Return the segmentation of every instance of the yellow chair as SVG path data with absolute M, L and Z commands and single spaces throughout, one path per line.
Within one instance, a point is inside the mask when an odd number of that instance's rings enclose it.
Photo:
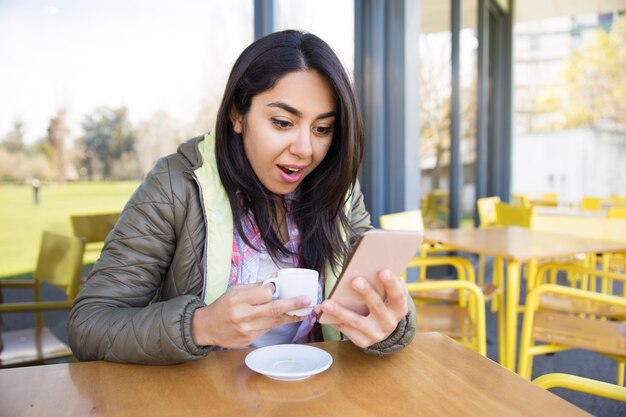
M 616 206 L 617 207 L 613 207 L 609 208 L 608 213 L 608 218 L 626 219 L 626 207 Z
M 482 228 L 494 227 L 499 226 L 496 211 L 496 204 L 500 203 L 501 199 L 497 196 L 490 197 L 480 198 L 477 201 L 477 209 L 479 217 L 479 227 Z M 484 284 L 485 270 L 485 255 L 479 255 L 478 283 Z
M 500 198 L 497 196 L 490 197 L 480 198 L 477 201 L 477 209 L 479 217 L 480 226 L 481 228 L 494 227 L 499 225 L 496 210 L 496 205 L 501 202 Z
M 540 195 L 539 200 L 534 202 L 535 205 L 548 206 L 558 206 L 558 194 L 556 193 L 544 193 Z
M 501 226 L 516 226 L 530 228 L 532 224 L 533 207 L 519 207 L 501 202 L 495 204 L 497 223 Z
M 416 320 L 418 331 L 424 332 L 433 331 L 440 332 L 458 340 L 479 353 L 486 357 L 486 334 L 485 301 L 482 290 L 472 282 L 471 263 L 467 269 L 468 261 L 462 258 L 444 257 L 432 257 L 430 258 L 414 258 L 407 268 L 418 267 L 450 265 L 457 269 L 459 280 L 432 280 L 407 283 L 407 288 L 416 305 Z M 444 302 L 440 300 L 442 294 L 446 294 L 450 300 L 456 300 L 455 303 Z M 424 304 L 423 300 L 435 298 L 435 303 Z
M 611 194 L 610 198 L 609 199 L 611 206 L 616 207 L 620 206 L 622 207 L 626 207 L 626 197 L 615 194 Z
M 412 211 L 407 211 L 383 215 L 381 215 L 379 219 L 381 228 L 387 230 L 399 230 L 422 231 L 424 230 L 424 224 L 422 215 L 420 210 L 410 210 Z
M 530 207 L 515 206 L 502 202 L 496 204 L 496 214 L 498 225 L 505 227 L 514 226 L 527 228 L 531 228 L 534 208 Z M 494 282 L 503 282 L 503 266 L 501 262 L 494 264 Z M 530 260 L 526 266 L 525 264 L 525 276 L 533 275 L 537 267 L 537 260 Z M 530 289 L 533 287 L 527 287 Z
M 113 213 L 109 213 L 86 215 L 74 215 L 70 216 L 70 219 L 74 236 L 81 238 L 88 245 L 86 250 L 89 250 L 89 244 L 104 242 L 109 232 L 112 230 L 120 216 L 120 212 L 115 212 Z
M 422 210 L 424 219 L 429 228 L 443 228 L 447 227 L 449 214 L 449 191 L 437 189 L 427 195 L 425 199 L 422 200 Z
M 512 194 L 511 197 L 511 204 L 515 206 L 522 207 L 530 207 L 532 204 L 530 198 L 525 194 Z
M 545 389 L 558 388 L 563 388 L 576 391 L 611 399 L 626 402 L 626 387 L 579 376 L 560 373 L 545 374 L 533 380 L 533 383 Z
M 619 385 L 624 385 L 624 363 L 626 359 L 626 324 L 622 323 L 626 315 L 626 299 L 623 294 L 619 296 L 599 293 L 590 290 L 543 283 L 547 280 L 555 280 L 557 272 L 563 272 L 588 276 L 587 287 L 592 287 L 589 280 L 596 279 L 626 282 L 626 276 L 622 275 L 569 264 L 547 264 L 539 268 L 535 277 L 534 289 L 528 294 L 524 311 L 524 319 L 520 341 L 519 374 L 529 380 L 532 373 L 532 360 L 534 356 L 576 348 L 589 350 L 609 356 L 619 362 L 617 380 Z M 537 345 L 535 340 L 546 344 Z
M 36 320 L 36 328 L 26 329 L 5 332 L 1 335 L 4 342 L 4 348 L 0 355 L 0 367 L 7 367 L 42 363 L 47 360 L 73 355 L 71 351 L 67 345 L 59 340 L 48 328 L 44 326 L 42 312 L 49 310 L 69 310 L 75 297 L 78 293 L 84 248 L 84 242 L 78 238 L 59 235 L 48 232 L 43 232 L 36 268 L 31 280 L 0 280 L 0 288 L 32 288 L 34 292 L 34 302 L 4 303 L 0 304 L 0 313 L 12 313 L 35 312 Z M 64 290 L 68 300 L 60 301 L 41 301 L 41 287 L 42 283 L 47 283 Z
M 604 198 L 592 197 L 583 197 L 582 201 L 580 206 L 581 210 L 592 211 L 597 211 L 602 209 L 605 202 L 608 200 Z

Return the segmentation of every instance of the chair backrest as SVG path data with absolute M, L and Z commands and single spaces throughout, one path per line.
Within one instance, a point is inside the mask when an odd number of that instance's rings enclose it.
M 496 208 L 496 204 L 501 202 L 500 197 L 496 196 L 480 198 L 477 201 L 477 209 L 481 228 L 488 227 L 492 227 L 498 225 L 497 219 Z
M 422 200 L 422 213 L 424 218 L 431 222 L 447 222 L 449 214 L 449 192 L 445 190 L 437 189 L 427 195 L 425 199 Z
M 540 195 L 539 200 L 540 205 L 553 206 L 557 206 L 558 204 L 558 194 L 556 193 L 544 193 Z
M 531 228 L 532 220 L 533 207 L 519 207 L 500 202 L 501 203 L 496 203 L 496 213 L 498 226 L 517 226 Z
M 80 280 L 85 243 L 79 238 L 54 234 L 50 232 L 43 231 L 42 238 L 36 268 L 33 276 L 35 281 L 39 283 L 46 282 L 56 286 L 64 290 L 71 301 L 78 292 L 80 284 Z
M 534 289 L 527 295 L 524 310 L 524 318 L 520 340 L 518 374 L 529 380 L 532 374 L 533 356 L 564 350 L 564 346 L 592 351 L 615 357 L 626 357 L 626 324 L 620 322 L 626 314 L 626 300 L 623 295 L 613 295 L 613 284 L 625 285 L 626 275 L 570 264 L 546 264 L 539 267 L 534 278 Z M 555 282 L 559 274 L 565 274 L 569 277 L 577 279 L 580 288 L 572 288 L 567 286 L 543 283 L 548 281 Z M 536 348 L 537 342 L 543 343 L 540 348 Z
M 626 207 L 618 206 L 614 207 L 609 208 L 608 213 L 608 218 L 626 219 Z
M 581 206 L 579 207 L 583 210 L 595 211 L 603 209 L 602 205 L 603 203 L 608 201 L 607 199 L 595 197 L 583 197 L 581 201 Z
M 70 218 L 74 235 L 83 239 L 85 243 L 102 242 L 106 239 L 108 233 L 112 230 L 120 216 L 119 212 L 108 213 L 89 215 L 72 215 Z
M 381 228 L 388 230 L 399 230 L 422 231 L 424 230 L 424 225 L 421 210 L 411 210 L 413 211 L 408 211 L 389 214 L 381 215 L 379 219 Z
M 614 206 L 626 206 L 626 197 L 618 195 L 619 194 L 611 194 L 609 200 L 611 205 Z
M 560 373 L 543 374 L 532 382 L 545 389 L 556 388 L 564 388 L 603 397 L 626 402 L 626 387 L 621 386 L 580 376 Z
M 525 207 L 529 207 L 532 205 L 531 202 L 530 198 L 525 194 L 512 194 L 511 197 L 511 204 L 515 206 Z

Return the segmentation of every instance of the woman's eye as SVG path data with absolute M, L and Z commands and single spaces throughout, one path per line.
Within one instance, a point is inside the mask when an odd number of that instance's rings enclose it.
M 313 130 L 316 134 L 321 135 L 327 135 L 331 133 L 332 133 L 333 129 L 332 126 L 317 126 L 319 127 L 314 127 Z
M 284 129 L 289 127 L 293 124 L 289 121 L 280 119 L 275 119 L 273 118 L 271 123 L 279 128 Z

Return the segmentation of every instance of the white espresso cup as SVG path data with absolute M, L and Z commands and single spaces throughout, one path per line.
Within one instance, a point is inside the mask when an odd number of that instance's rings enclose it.
M 263 285 L 273 283 L 276 289 L 273 298 L 276 299 L 287 299 L 302 296 L 307 296 L 310 300 L 310 306 L 304 308 L 287 312 L 287 314 L 301 316 L 308 315 L 312 310 L 313 306 L 317 304 L 318 284 L 318 271 L 302 268 L 288 268 L 279 270 L 277 276 L 264 281 Z

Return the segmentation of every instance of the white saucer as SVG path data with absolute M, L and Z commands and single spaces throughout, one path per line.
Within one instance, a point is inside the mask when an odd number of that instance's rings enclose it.
M 246 365 L 252 370 L 274 379 L 284 381 L 292 381 L 301 380 L 324 371 L 331 366 L 333 361 L 332 356 L 322 349 L 306 345 L 296 344 L 284 344 L 264 347 L 255 350 L 251 352 L 246 356 L 245 361 Z

